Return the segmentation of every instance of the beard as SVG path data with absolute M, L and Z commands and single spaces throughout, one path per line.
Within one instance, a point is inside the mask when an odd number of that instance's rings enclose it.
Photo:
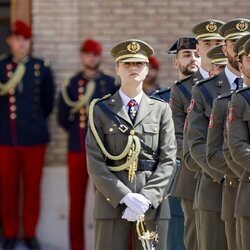
M 191 63 L 185 66 L 181 65 L 180 65 L 179 69 L 182 74 L 186 76 L 188 76 L 194 73 L 198 70 L 198 65 L 194 64 L 195 63 Z M 194 65 L 197 67 L 195 68 L 190 66 L 192 66 Z
M 232 57 L 232 56 L 228 54 L 227 56 L 229 64 L 236 70 L 239 71 L 238 61 L 236 57 Z
M 243 65 L 242 71 L 243 75 L 249 79 L 250 79 L 250 68 L 244 67 Z

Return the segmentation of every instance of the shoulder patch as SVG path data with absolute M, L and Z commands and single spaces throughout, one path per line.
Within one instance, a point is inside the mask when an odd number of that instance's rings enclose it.
M 219 95 L 217 99 L 219 100 L 224 99 L 226 98 L 231 99 L 232 94 L 236 92 L 233 90 L 230 91 L 232 92 L 225 93 L 221 95 Z
M 216 78 L 217 76 L 216 74 L 215 76 L 209 77 L 205 79 L 199 80 L 201 81 L 197 81 L 194 83 L 198 86 L 203 84 L 204 83 Z

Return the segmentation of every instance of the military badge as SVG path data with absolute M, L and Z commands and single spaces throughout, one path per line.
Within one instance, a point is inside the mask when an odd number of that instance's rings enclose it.
M 193 99 L 191 99 L 191 101 L 187 111 L 188 111 L 189 114 L 193 109 L 195 104 L 195 100 Z
M 210 23 L 206 25 L 206 30 L 210 33 L 212 33 L 216 31 L 217 30 L 217 26 L 212 20 Z
M 248 23 L 246 21 L 242 20 L 240 21 L 238 21 L 240 22 L 236 24 L 237 31 L 238 30 L 241 32 L 243 32 L 248 29 Z
M 213 128 L 214 124 L 214 118 L 212 113 L 211 113 L 209 121 L 209 127 L 210 129 Z
M 138 52 L 140 50 L 140 46 L 139 43 L 135 42 L 130 43 L 127 47 L 128 51 L 134 54 Z
M 227 122 L 229 124 L 232 122 L 233 118 L 233 107 L 229 107 L 228 111 Z

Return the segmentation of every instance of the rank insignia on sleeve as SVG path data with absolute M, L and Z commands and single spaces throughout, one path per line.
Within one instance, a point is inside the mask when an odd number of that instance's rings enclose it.
M 232 122 L 233 118 L 233 107 L 229 107 L 228 111 L 227 122 L 229 124 Z
M 193 109 L 195 104 L 195 100 L 193 99 L 191 99 L 191 101 L 187 111 L 188 111 L 189 114 Z
M 214 118 L 212 113 L 211 113 L 209 121 L 209 128 L 213 128 L 214 124 Z

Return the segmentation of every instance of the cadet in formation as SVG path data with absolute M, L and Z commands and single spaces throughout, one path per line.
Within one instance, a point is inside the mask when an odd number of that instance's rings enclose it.
M 244 35 L 249 26 L 247 19 L 241 18 L 231 20 L 220 26 L 218 36 L 225 38 L 225 45 L 223 46 L 223 50 L 228 59 L 228 63 L 224 70 L 219 74 L 215 76 L 199 82 L 192 88 L 192 99 L 189 110 L 188 119 L 188 132 L 187 130 L 189 148 L 191 155 L 198 164 L 202 171 L 201 177 L 199 183 L 199 188 L 197 185 L 197 201 L 199 206 L 200 230 L 200 249 L 228 249 L 225 233 L 225 228 L 224 223 L 221 219 L 222 187 L 222 183 L 224 180 L 224 174 L 223 174 L 217 170 L 211 168 L 207 162 L 206 153 L 206 149 L 207 131 L 209 123 L 209 119 L 214 99 L 220 95 L 238 87 L 240 83 L 240 78 L 241 74 L 238 67 L 236 54 L 233 49 L 233 47 L 235 40 Z M 211 22 L 205 26 L 208 29 L 218 30 L 218 26 L 215 22 Z
M 147 96 L 142 92 L 143 83 L 148 71 L 148 59 L 153 53 L 151 46 L 141 40 L 131 39 L 118 44 L 110 51 L 115 58 L 117 75 L 121 77 L 121 88 L 114 95 L 92 102 L 89 113 L 90 128 L 88 130 L 86 140 L 88 171 L 97 189 L 96 191 L 94 217 L 95 221 L 95 248 L 105 250 L 128 249 L 130 232 L 133 231 L 133 236 L 134 249 L 139 250 L 146 245 L 151 247 L 156 244 L 155 250 L 166 250 L 168 222 L 170 215 L 168 200 L 166 196 L 166 192 L 174 171 L 176 147 L 173 122 L 169 105 L 159 100 Z M 144 240 L 141 236 L 145 236 L 147 230 L 151 232 L 151 237 Z M 156 239 L 158 233 L 158 244 Z

